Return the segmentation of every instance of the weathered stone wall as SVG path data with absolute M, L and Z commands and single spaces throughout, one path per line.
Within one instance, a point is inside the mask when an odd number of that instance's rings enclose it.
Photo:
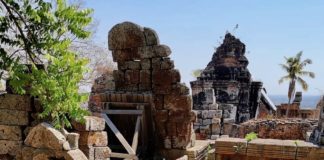
M 214 90 L 212 89 L 206 89 L 205 91 L 201 93 L 199 98 L 205 100 L 200 102 L 202 102 L 202 106 L 198 108 L 194 108 L 197 115 L 197 119 L 195 123 L 194 122 L 194 127 L 196 134 L 196 138 L 201 140 L 206 139 L 215 139 L 221 135 L 226 135 L 230 134 L 228 127 L 235 123 L 236 111 L 236 107 L 231 104 L 223 104 L 217 105 L 219 104 L 215 103 Z
M 91 90 L 94 93 L 104 93 L 106 91 L 110 91 L 108 90 L 115 87 L 115 82 L 114 84 L 112 73 L 108 72 L 107 72 L 95 79 L 92 87 Z
M 30 125 L 31 119 L 32 103 L 31 99 L 27 96 L 23 96 L 11 94 L 4 94 L 0 96 L 0 159 L 7 157 L 15 157 L 19 152 L 23 144 L 23 141 L 26 136 L 29 129 L 28 126 Z
M 270 110 L 268 109 L 265 103 L 264 104 L 262 100 L 259 105 L 258 112 L 258 114 L 256 118 L 261 119 L 267 118 L 270 117 L 274 117 L 274 114 L 273 116 L 272 111 L 268 111 Z
M 273 119 L 269 120 L 265 119 L 260 119 L 256 120 L 252 120 L 239 124 L 241 125 L 237 125 L 233 128 L 231 132 L 231 136 L 236 137 L 244 138 L 247 133 L 253 132 L 257 133 L 259 138 L 275 139 L 292 140 L 306 140 L 307 138 L 307 132 L 312 132 L 315 128 L 317 124 L 318 120 L 289 119 Z
M 192 110 L 192 103 L 188 88 L 184 84 L 180 83 L 181 79 L 179 71 L 174 68 L 174 63 L 169 57 L 171 51 L 168 46 L 160 44 L 158 37 L 155 31 L 149 28 L 143 28 L 131 22 L 125 22 L 116 25 L 109 31 L 108 40 L 109 48 L 112 52 L 114 61 L 117 62 L 118 70 L 113 71 L 113 78 L 106 81 L 106 87 L 103 92 L 94 92 L 91 97 L 90 106 L 92 110 L 100 112 L 105 106 L 103 102 L 143 103 L 150 103 L 149 109 L 152 113 L 154 129 L 154 137 L 147 137 L 147 139 L 156 139 L 155 144 L 157 148 L 168 150 L 173 149 L 185 150 L 184 149 L 191 146 L 193 142 L 192 135 L 193 135 L 192 126 L 195 116 Z M 180 150 L 177 155 L 182 155 Z
M 12 160 L 10 159 L 24 160 L 37 159 L 42 160 L 54 158 L 56 159 L 79 160 L 85 160 L 104 159 L 109 158 L 110 150 L 107 146 L 107 133 L 103 131 L 105 127 L 105 123 L 104 120 L 98 117 L 89 116 L 85 117 L 86 121 L 86 124 L 73 123 L 74 128 L 79 132 L 77 133 L 70 133 L 66 132 L 65 134 L 55 129 L 50 125 L 46 123 L 40 123 L 47 120 L 41 120 L 37 118 L 37 113 L 41 112 L 42 109 L 38 100 L 27 95 L 23 96 L 14 94 L 4 94 L 0 96 L 0 159 L 5 159 Z M 80 144 L 82 151 L 78 149 Z M 85 152 L 88 157 L 88 159 L 84 154 Z

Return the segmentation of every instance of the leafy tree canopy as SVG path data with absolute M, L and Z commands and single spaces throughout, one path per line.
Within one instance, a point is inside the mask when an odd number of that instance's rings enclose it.
M 91 33 L 85 29 L 93 19 L 91 17 L 92 9 L 80 9 L 74 5 L 68 5 L 65 0 L 48 1 L 40 0 L 0 0 L 0 78 L 2 78 L 5 72 L 9 73 L 10 80 L 10 84 L 17 93 L 23 94 L 27 93 L 34 97 L 38 97 L 43 107 L 43 112 L 39 114 L 41 118 L 50 118 L 53 124 L 56 128 L 71 127 L 70 120 L 73 119 L 80 121 L 88 112 L 79 105 L 87 99 L 86 95 L 79 94 L 78 89 L 78 84 L 87 70 L 86 65 L 89 60 L 81 58 L 74 52 L 70 50 L 70 46 L 73 39 L 84 39 L 90 36 Z M 45 67 L 37 67 L 37 64 L 46 64 Z

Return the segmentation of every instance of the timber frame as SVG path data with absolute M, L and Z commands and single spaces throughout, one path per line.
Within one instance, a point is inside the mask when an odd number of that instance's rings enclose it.
M 110 129 L 114 134 L 125 149 L 126 149 L 127 153 L 121 153 L 111 152 L 110 157 L 114 158 L 118 158 L 131 159 L 135 160 L 139 159 L 137 152 L 137 150 L 139 142 L 139 136 L 141 133 L 141 137 L 146 137 L 147 137 L 147 128 L 145 112 L 145 106 L 151 105 L 148 103 L 138 103 L 116 102 L 103 102 L 104 109 L 102 112 L 102 118 L 104 118 L 106 123 Z M 126 116 L 133 115 L 137 116 L 135 127 L 134 136 L 133 134 L 132 144 L 129 144 L 125 138 L 114 124 L 109 117 L 109 115 L 117 115 Z M 118 109 L 110 109 L 109 106 L 112 105 L 115 107 L 118 106 Z M 146 144 L 146 140 L 142 139 L 142 145 L 147 145 Z M 134 107 L 134 109 L 123 109 L 123 107 Z

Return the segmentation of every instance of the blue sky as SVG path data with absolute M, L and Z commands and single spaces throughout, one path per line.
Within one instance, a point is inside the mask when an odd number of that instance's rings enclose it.
M 324 90 L 324 1 L 316 0 L 309 1 L 303 0 L 263 0 L 235 0 L 206 0 L 202 1 L 194 0 L 93 0 L 86 0 L 85 6 L 94 9 L 94 16 L 99 22 L 98 31 L 96 34 L 96 41 L 105 43 L 107 46 L 107 35 L 109 30 L 116 24 L 125 21 L 131 21 L 143 26 L 150 27 L 157 31 L 160 38 L 160 42 L 169 46 L 172 50 L 171 58 L 175 61 L 175 66 L 180 70 L 182 77 L 182 81 L 188 83 L 194 79 L 190 74 L 192 70 L 205 67 L 210 60 L 214 50 L 213 48 L 218 46 L 227 30 L 232 31 L 235 25 L 239 23 L 239 27 L 234 33 L 242 42 L 246 44 L 248 53 L 245 53 L 250 62 L 248 67 L 255 80 L 262 80 L 269 94 L 287 95 L 287 83 L 279 85 L 277 80 L 285 74 L 281 69 L 278 64 L 284 62 L 284 56 L 291 56 L 302 50 L 304 53 L 303 57 L 312 59 L 314 63 L 306 68 L 316 73 L 316 79 L 306 79 L 310 86 L 308 91 L 303 95 L 317 95 L 322 93 L 317 89 Z

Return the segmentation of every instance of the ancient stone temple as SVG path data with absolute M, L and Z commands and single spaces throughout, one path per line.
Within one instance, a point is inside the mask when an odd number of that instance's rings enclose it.
M 230 129 L 233 123 L 240 123 L 255 117 L 260 102 L 261 96 L 262 82 L 256 82 L 252 81 L 250 72 L 247 68 L 249 62 L 245 55 L 245 45 L 238 39 L 229 33 L 227 33 L 223 42 L 217 49 L 211 60 L 196 81 L 192 81 L 191 84 L 193 100 L 193 108 L 197 111 L 198 119 L 194 126 L 196 130 L 198 137 L 203 138 L 212 138 L 212 135 L 229 134 L 225 132 Z
M 169 57 L 171 51 L 168 46 L 160 44 L 158 37 L 155 31 L 149 28 L 142 27 L 130 22 L 126 22 L 115 25 L 110 31 L 108 38 L 109 48 L 112 52 L 114 61 L 117 62 L 118 70 L 113 71 L 113 78 L 104 79 L 106 85 L 100 85 L 105 88 L 97 89 L 92 93 L 90 104 L 92 111 L 100 112 L 104 110 L 110 109 L 124 105 L 124 107 L 140 104 L 144 104 L 148 133 L 142 138 L 152 142 L 154 147 L 148 148 L 148 152 L 156 149 L 161 155 L 170 159 L 184 155 L 185 149 L 192 146 L 194 142 L 194 133 L 192 127 L 192 123 L 195 119 L 195 115 L 192 111 L 192 101 L 189 92 L 189 88 L 180 82 L 181 78 L 178 70 L 174 68 L 174 63 Z M 131 124 L 124 119 L 119 118 L 118 124 L 124 124 L 124 129 L 131 128 Z

